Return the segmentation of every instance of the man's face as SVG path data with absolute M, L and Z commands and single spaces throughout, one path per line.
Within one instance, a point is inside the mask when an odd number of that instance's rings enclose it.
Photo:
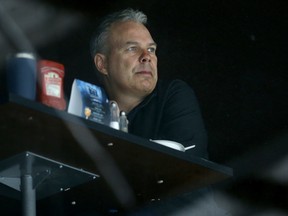
M 108 40 L 109 51 L 105 58 L 106 75 L 106 83 L 114 96 L 119 93 L 135 97 L 144 97 L 153 91 L 156 85 L 157 79 L 157 66 L 156 45 L 146 27 L 141 24 L 129 21 L 130 22 L 115 23 L 111 28 L 111 34 Z

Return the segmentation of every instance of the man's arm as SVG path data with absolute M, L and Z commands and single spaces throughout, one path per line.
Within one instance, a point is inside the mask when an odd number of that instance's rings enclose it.
M 189 85 L 184 82 L 180 80 L 176 80 L 171 83 L 165 96 L 165 102 L 163 110 L 163 116 L 160 128 L 160 132 L 162 139 L 164 139 L 176 141 L 182 144 L 186 147 L 193 145 L 196 147 L 186 152 L 191 152 L 191 154 L 203 157 L 207 157 L 207 135 L 202 116 L 197 99 L 193 90 Z

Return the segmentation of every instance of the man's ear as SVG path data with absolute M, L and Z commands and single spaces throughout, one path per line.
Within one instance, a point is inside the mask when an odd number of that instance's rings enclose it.
M 105 75 L 109 74 L 108 73 L 106 66 L 106 59 L 105 55 L 98 53 L 97 53 L 94 58 L 94 63 L 98 71 Z

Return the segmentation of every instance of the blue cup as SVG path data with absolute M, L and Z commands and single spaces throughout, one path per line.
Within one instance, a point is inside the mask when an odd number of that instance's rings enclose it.
M 36 60 L 33 54 L 29 53 L 17 53 L 17 54 L 9 58 L 7 62 L 7 75 L 6 73 L 7 81 L 7 86 L 10 93 L 13 93 L 23 97 L 31 100 L 35 100 L 36 98 L 37 73 L 37 67 Z

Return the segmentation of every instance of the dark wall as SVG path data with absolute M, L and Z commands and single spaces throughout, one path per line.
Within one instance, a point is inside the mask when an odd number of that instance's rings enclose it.
M 233 167 L 236 178 L 231 178 L 225 187 L 229 201 L 240 200 L 249 207 L 255 208 L 254 213 L 265 211 L 272 207 L 287 212 L 287 171 L 282 173 L 284 180 L 262 178 L 268 169 L 287 156 L 288 143 L 288 86 L 287 62 L 288 46 L 287 42 L 288 34 L 287 30 L 288 22 L 287 7 L 284 0 L 190 0 L 180 0 L 176 1 L 164 0 L 105 0 L 100 1 L 94 0 L 41 0 L 58 8 L 69 9 L 83 14 L 87 21 L 79 28 L 70 33 L 63 39 L 37 48 L 38 54 L 43 58 L 57 61 L 65 64 L 65 93 L 68 101 L 74 77 L 93 83 L 97 83 L 93 64 L 89 52 L 89 41 L 93 31 L 100 17 L 110 12 L 127 7 L 137 8 L 144 11 L 148 15 L 149 27 L 154 38 L 158 44 L 159 77 L 167 79 L 179 78 L 184 80 L 191 85 L 197 94 L 209 136 L 210 160 Z M 234 215 L 253 215 L 240 204 L 241 211 Z M 13 199 L 10 206 L 15 206 Z M 175 207 L 179 204 L 176 200 Z
M 108 12 L 127 7 L 132 7 L 140 9 L 147 13 L 149 25 L 153 36 L 158 45 L 159 74 L 161 78 L 179 78 L 188 82 L 195 90 L 201 105 L 209 136 L 209 144 L 211 159 L 217 162 L 229 163 L 236 157 L 260 147 L 276 136 L 286 131 L 288 119 L 287 80 L 287 65 L 285 57 L 287 53 L 287 35 L 286 31 L 288 18 L 284 9 L 284 1 L 215 1 L 204 0 L 200 1 L 147 1 L 139 3 L 135 1 L 107 1 L 97 6 L 89 7 L 91 1 L 81 3 L 67 4 L 63 1 L 58 6 L 80 11 L 87 16 L 87 23 L 64 40 L 44 48 L 39 51 L 42 57 L 53 59 L 64 63 L 66 68 L 65 89 L 68 98 L 73 79 L 78 78 L 92 82 L 96 80 L 93 63 L 89 55 L 89 39 L 99 18 Z

